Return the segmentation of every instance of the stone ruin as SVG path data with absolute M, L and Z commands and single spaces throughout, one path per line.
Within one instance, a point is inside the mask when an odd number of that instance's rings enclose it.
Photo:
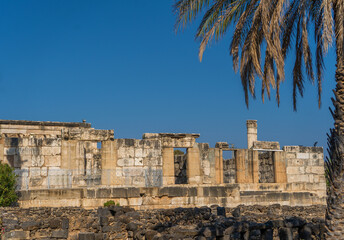
M 326 185 L 324 173 L 323 147 L 284 146 L 281 151 L 279 142 L 257 141 L 257 120 L 247 120 L 247 149 L 238 149 L 225 142 L 218 142 L 213 149 L 206 143 L 195 142 L 200 134 L 172 133 L 145 133 L 141 139 L 115 139 L 113 130 L 96 130 L 87 122 L 75 123 L 5 120 L 0 120 L 0 161 L 13 166 L 18 177 L 18 191 L 20 195 L 19 203 L 21 207 L 58 207 L 65 206 L 91 208 L 101 206 L 110 199 L 123 206 L 130 206 L 138 210 L 161 208 L 190 207 L 210 206 L 215 204 L 226 207 L 235 207 L 241 204 L 248 205 L 266 205 L 277 204 L 295 206 L 322 205 L 326 204 Z M 232 151 L 232 159 L 224 159 L 224 151 Z M 175 149 L 186 148 L 185 153 L 176 154 Z

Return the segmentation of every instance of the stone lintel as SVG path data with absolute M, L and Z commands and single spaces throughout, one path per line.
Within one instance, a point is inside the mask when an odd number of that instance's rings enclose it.
M 323 153 L 323 147 L 315 147 L 299 146 L 284 146 L 283 149 L 283 151 L 288 152 L 292 152 L 309 153 Z
M 144 133 L 142 137 L 142 139 L 159 138 L 165 138 L 163 137 L 171 138 L 175 138 L 179 139 L 184 138 L 192 138 L 196 139 L 196 138 L 200 137 L 200 134 L 192 133 Z
M 79 140 L 96 141 L 100 141 L 113 140 L 114 138 L 114 130 L 105 130 L 85 129 L 77 129 L 71 128 L 73 129 L 67 129 L 62 131 L 62 138 L 66 140 Z
M 279 142 L 275 141 L 254 141 L 253 144 L 253 149 L 259 149 L 276 150 L 280 150 L 280 146 Z
M 0 125 L 24 125 L 43 126 L 48 126 L 67 127 L 72 127 L 87 128 L 91 128 L 91 123 L 81 122 L 62 122 L 44 121 L 36 121 L 18 120 L 0 120 Z
M 228 149 L 229 149 L 229 144 L 226 142 L 218 142 L 215 144 L 215 148 Z
M 185 133 L 159 133 L 159 136 L 162 137 L 177 138 L 177 139 L 186 138 L 192 138 L 196 139 L 196 138 L 200 137 L 200 134 L 192 133 L 191 134 Z

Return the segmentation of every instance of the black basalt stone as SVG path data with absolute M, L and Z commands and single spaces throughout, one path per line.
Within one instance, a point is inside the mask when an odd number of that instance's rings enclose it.
M 240 217 L 241 213 L 240 212 L 240 208 L 238 207 L 234 209 L 232 213 L 233 217 L 237 218 Z

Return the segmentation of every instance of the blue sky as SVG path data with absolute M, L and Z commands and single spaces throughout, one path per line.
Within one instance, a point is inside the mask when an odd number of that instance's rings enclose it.
M 258 140 L 273 140 L 280 141 L 281 145 L 298 145 L 311 146 L 318 140 L 320 146 L 326 146 L 326 133 L 333 123 L 328 108 L 331 104 L 332 90 L 334 86 L 335 58 L 332 50 L 325 59 L 326 68 L 323 85 L 323 102 L 321 110 L 317 106 L 317 88 L 306 82 L 305 98 L 299 100 L 297 113 L 292 110 L 292 65 L 286 64 L 286 79 L 281 88 L 281 103 L 278 109 L 274 94 L 271 101 L 266 101 L 263 105 L 258 89 L 256 101 L 250 100 L 250 109 L 246 108 L 239 74 L 233 71 L 231 58 L 228 51 L 231 33 L 224 37 L 221 42 L 213 44 L 206 51 L 202 62 L 198 62 L 198 43 L 193 39 L 197 24 L 192 25 L 184 31 L 178 34 L 174 32 L 175 17 L 172 12 L 172 1 L 153 0 L 149 1 L 128 0 L 124 1 L 58 0 L 47 0 L 16 1 L 2 0 L 0 4 L 0 81 L 1 119 L 13 119 L 78 122 L 84 119 L 92 123 L 93 127 L 101 129 L 115 129 L 115 138 L 140 138 L 144 132 L 189 132 L 202 134 L 198 142 L 209 142 L 212 147 L 218 141 L 226 141 L 238 147 L 246 147 L 246 119 L 258 119 Z

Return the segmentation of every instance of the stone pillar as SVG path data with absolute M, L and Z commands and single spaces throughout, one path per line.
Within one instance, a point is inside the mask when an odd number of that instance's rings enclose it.
M 248 150 L 246 149 L 238 149 L 234 151 L 236 164 L 236 182 L 239 183 L 252 183 L 253 181 L 252 167 L 252 163 L 251 161 L 251 165 L 248 160 Z
M 216 184 L 222 184 L 223 182 L 223 150 L 220 148 L 215 148 L 215 170 Z
M 102 185 L 110 186 L 117 185 L 116 172 L 117 161 L 118 157 L 117 152 L 117 142 L 115 141 L 108 140 L 102 142 L 101 153 L 102 158 L 101 160 L 102 166 L 101 181 Z
M 162 149 L 163 167 L 163 186 L 176 184 L 175 183 L 174 162 L 174 148 L 166 147 Z
M 249 162 L 250 163 L 251 161 L 252 165 L 252 172 L 253 182 L 255 183 L 259 183 L 259 166 L 258 151 L 256 150 L 248 150 Z
M 197 144 L 193 144 L 195 145 L 191 148 L 188 148 L 187 151 L 187 173 L 188 183 L 191 184 L 202 184 L 201 174 L 201 170 L 200 153 Z
M 287 183 L 286 164 L 284 156 L 284 153 L 279 151 L 277 151 L 273 153 L 274 168 L 275 182 L 278 183 Z
M 247 141 L 248 149 L 251 149 L 253 146 L 253 144 L 256 140 L 257 142 L 257 121 L 255 120 L 247 120 Z

